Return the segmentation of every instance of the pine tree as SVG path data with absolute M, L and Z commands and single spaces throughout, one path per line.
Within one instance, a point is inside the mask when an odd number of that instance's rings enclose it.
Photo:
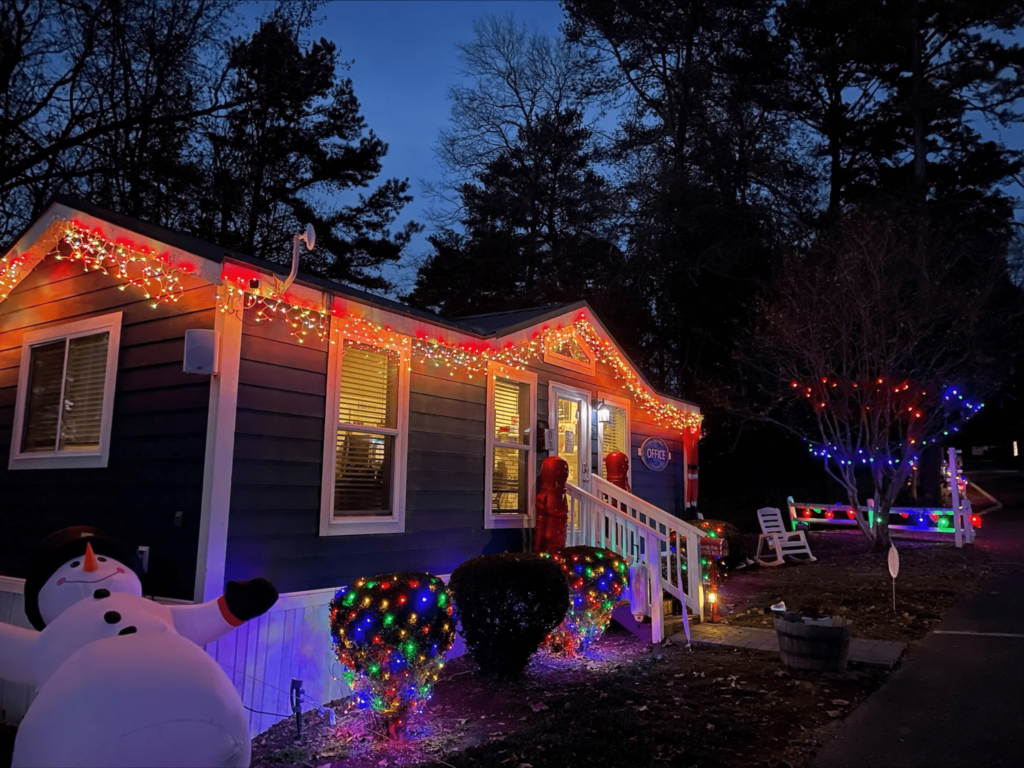
M 421 267 L 415 287 L 407 298 L 411 302 L 450 315 L 471 314 L 587 298 L 600 304 L 617 278 L 622 262 L 615 235 L 615 200 L 609 184 L 595 170 L 596 157 L 591 134 L 576 110 L 543 114 L 519 131 L 512 146 L 488 161 L 472 182 L 460 186 L 463 235 L 449 228 L 428 238 L 435 251 Z
M 380 173 L 387 145 L 366 127 L 351 79 L 336 76 L 339 64 L 336 46 L 323 38 L 304 49 L 296 39 L 296 32 L 279 17 L 264 21 L 251 39 L 234 42 L 228 67 L 230 93 L 240 104 L 208 130 L 210 182 L 199 230 L 221 244 L 273 260 L 288 258 L 290 237 L 306 222 L 314 223 L 318 232 L 316 261 L 304 260 L 303 269 L 370 289 L 387 289 L 390 283 L 379 272 L 382 265 L 397 262 L 418 225 L 411 223 L 394 232 L 393 225 L 402 207 L 410 201 L 408 180 L 389 179 L 351 204 L 338 204 L 338 198 L 369 186 Z
M 790 156 L 790 131 L 780 112 L 786 51 L 767 26 L 774 4 L 757 0 L 716 0 L 712 2 L 646 0 L 566 0 L 569 38 L 604 58 L 603 79 L 615 81 L 625 102 L 614 150 L 628 205 L 627 283 L 644 309 L 636 321 L 643 326 L 639 358 L 658 386 L 709 404 L 726 399 L 737 320 L 762 282 L 770 276 L 778 241 L 785 233 L 798 238 L 807 203 L 807 186 L 801 169 Z

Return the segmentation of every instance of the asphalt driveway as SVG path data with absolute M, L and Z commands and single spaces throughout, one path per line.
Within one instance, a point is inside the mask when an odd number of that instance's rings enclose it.
M 980 766 L 1019 766 L 1024 764 L 1024 508 L 1005 509 L 987 516 L 984 522 L 986 545 L 996 551 L 1004 567 L 1002 573 L 982 583 L 978 591 L 953 609 L 939 628 L 923 640 L 908 661 L 839 727 L 836 737 L 827 742 L 811 764 L 817 768 L 834 768 L 882 766 L 934 768 Z

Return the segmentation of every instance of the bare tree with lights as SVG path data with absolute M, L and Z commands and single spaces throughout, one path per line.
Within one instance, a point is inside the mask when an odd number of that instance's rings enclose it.
M 958 431 L 960 423 L 984 406 L 976 396 L 993 382 L 1007 341 L 995 332 L 998 307 L 1020 302 L 1007 276 L 1006 259 L 972 257 L 973 250 L 953 236 L 918 243 L 917 233 L 894 222 L 857 216 L 839 225 L 807 255 L 790 257 L 777 284 L 760 305 L 760 325 L 751 337 L 752 360 L 772 398 L 761 415 L 804 438 L 829 475 L 846 490 L 851 508 L 861 510 L 861 477 L 870 476 L 873 509 L 854 515 L 858 526 L 876 550 L 889 547 L 889 512 L 902 488 L 906 486 L 923 449 Z

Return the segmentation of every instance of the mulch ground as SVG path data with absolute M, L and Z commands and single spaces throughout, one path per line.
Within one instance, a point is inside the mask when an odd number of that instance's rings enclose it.
M 804 766 L 831 729 L 884 681 L 887 671 L 854 665 L 844 674 L 803 673 L 785 668 L 775 653 L 713 647 L 650 646 L 614 625 L 588 657 L 569 661 L 538 652 L 523 679 L 501 682 L 481 677 L 467 656 L 449 663 L 426 712 L 415 718 L 405 739 L 395 742 L 369 730 L 364 715 L 336 702 L 336 726 L 314 711 L 304 715 L 304 738 L 296 743 L 294 722 L 282 722 L 254 740 L 253 765 L 274 768 L 290 766 L 345 768 L 428 765 L 467 768 L 504 765 L 513 768 L 564 768 L 569 765 Z M 897 611 L 892 610 L 892 586 L 885 553 L 867 555 L 863 537 L 856 532 L 813 532 L 808 536 L 818 563 L 737 570 L 721 586 L 722 621 L 748 626 L 771 628 L 767 607 L 782 600 L 791 609 L 805 608 L 852 619 L 854 636 L 916 643 L 996 565 L 980 534 L 977 546 L 957 550 L 948 542 L 896 541 L 901 565 L 897 585 Z M 754 552 L 756 536 L 747 544 Z
M 294 723 L 280 723 L 254 741 L 253 766 L 301 766 L 343 768 L 426 765 L 468 768 L 479 766 L 509 766 L 513 768 L 563 768 L 574 765 L 639 766 L 670 764 L 701 766 L 799 766 L 819 747 L 828 729 L 880 685 L 886 674 L 877 670 L 852 667 L 844 674 L 810 674 L 784 669 L 776 653 L 674 645 L 653 647 L 613 627 L 589 657 L 568 662 L 539 652 L 523 679 L 500 683 L 481 677 L 466 657 L 449 664 L 427 711 L 416 719 L 405 742 L 385 741 L 366 731 L 362 714 L 339 715 L 336 727 L 314 712 L 305 716 L 303 741 L 294 742 Z
M 976 545 L 957 550 L 951 541 L 933 542 L 895 540 L 901 564 L 896 584 L 896 611 L 892 602 L 892 584 L 887 565 L 887 553 L 867 553 L 863 536 L 855 531 L 812 532 L 807 536 L 817 562 L 769 567 L 756 567 L 733 572 L 720 587 L 721 612 L 724 623 L 771 629 L 773 619 L 765 612 L 768 606 L 783 601 L 790 610 L 816 609 L 823 615 L 841 615 L 853 621 L 852 635 L 863 638 L 898 641 L 913 645 L 938 624 L 947 609 L 973 591 L 979 579 L 990 573 L 996 565 L 986 546 L 983 529 L 977 534 Z M 748 543 L 749 552 L 756 551 L 756 535 Z

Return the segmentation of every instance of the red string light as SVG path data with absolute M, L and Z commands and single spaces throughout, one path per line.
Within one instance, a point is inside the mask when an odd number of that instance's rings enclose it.
M 299 306 L 289 297 L 256 295 L 248 288 L 248 275 L 237 274 L 225 281 L 218 295 L 218 310 L 232 314 L 240 308 L 253 314 L 256 323 L 283 321 L 300 344 L 313 339 L 335 343 L 331 336 L 331 315 L 340 318 L 335 330 L 362 342 L 409 352 L 413 363 L 447 368 L 450 376 L 461 370 L 470 378 L 487 376 L 489 364 L 496 364 L 499 373 L 524 369 L 548 351 L 561 349 L 576 336 L 583 341 L 603 364 L 608 366 L 624 391 L 660 425 L 672 429 L 697 433 L 703 416 L 660 399 L 643 384 L 640 377 L 611 341 L 602 338 L 583 313 L 571 324 L 560 328 L 545 328 L 530 339 L 517 344 L 510 343 L 499 349 L 485 343 L 455 343 L 423 333 L 414 338 L 394 332 L 391 328 L 353 314 L 332 312 L 326 307 Z M 50 252 L 56 259 L 81 264 L 86 271 L 98 271 L 118 281 L 122 290 L 130 286 L 141 291 L 154 308 L 163 303 L 176 303 L 184 293 L 182 278 L 190 270 L 144 246 L 125 242 L 112 242 L 99 231 L 74 222 L 64 223 L 63 247 Z M 0 259 L 0 300 L 6 298 L 26 270 L 26 258 L 22 255 Z

